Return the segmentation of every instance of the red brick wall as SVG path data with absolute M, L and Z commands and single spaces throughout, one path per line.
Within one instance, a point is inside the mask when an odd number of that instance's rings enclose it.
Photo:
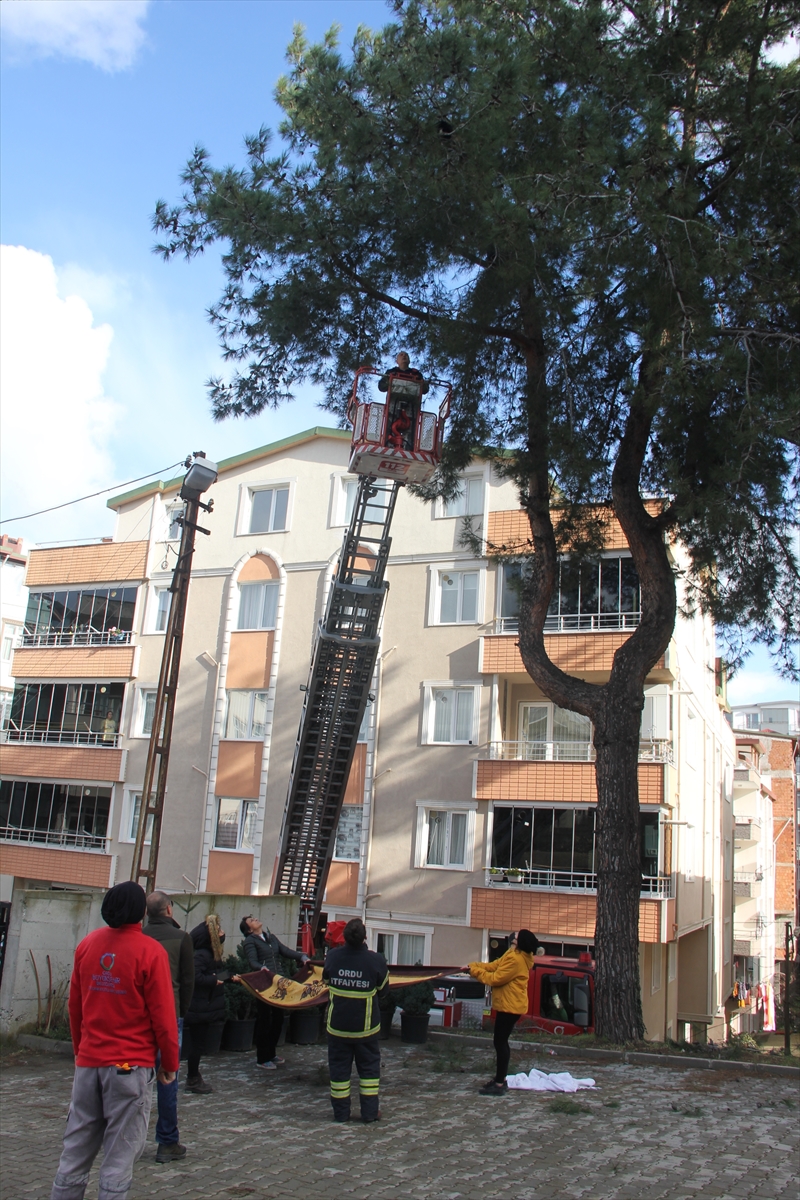
M 111 876 L 114 857 L 110 855 L 30 846 L 20 846 L 9 843 L 0 843 L 0 873 L 19 877 L 58 883 L 107 888 L 112 884 Z
M 548 937 L 576 937 L 591 940 L 594 936 L 596 917 L 596 896 L 570 895 L 562 893 L 530 892 L 522 889 L 504 888 L 473 888 L 470 921 L 470 927 L 485 929 L 530 928 L 541 939 Z M 639 937 L 640 942 L 658 943 L 660 933 L 660 901 L 640 900 Z
M 595 768 L 593 763 L 539 762 L 525 762 L 494 760 L 480 760 L 477 771 L 476 798 L 482 800 L 499 800 L 528 802 L 537 801 L 555 803 L 580 802 L 597 803 Z M 664 800 L 664 767 L 658 764 L 640 764 L 638 770 L 640 804 L 662 804 Z
M 123 750 L 99 748 L 6 743 L 0 746 L 0 766 L 4 776 L 15 778 L 33 778 L 52 779 L 60 781 L 77 780 L 100 783 L 122 781 Z
M 126 645 L 122 646 L 21 648 L 14 651 L 12 673 L 18 680 L 41 679 L 90 679 L 94 680 L 115 679 L 129 679 L 133 677 L 135 646 Z

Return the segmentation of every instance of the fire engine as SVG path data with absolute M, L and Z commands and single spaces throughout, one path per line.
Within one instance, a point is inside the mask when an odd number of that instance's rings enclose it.
M 594 1032 L 595 964 L 589 952 L 582 952 L 577 959 L 537 954 L 530 972 L 528 987 L 528 1012 L 516 1023 L 515 1032 L 541 1031 L 558 1035 L 574 1035 Z M 494 1009 L 483 1019 L 487 1028 L 494 1020 Z

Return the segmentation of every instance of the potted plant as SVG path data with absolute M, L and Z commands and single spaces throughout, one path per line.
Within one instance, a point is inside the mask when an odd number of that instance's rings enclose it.
M 223 984 L 224 989 L 226 1021 L 222 1036 L 221 1049 L 229 1051 L 246 1052 L 252 1048 L 255 1026 L 256 1006 L 259 1002 L 240 984 L 228 977 Z M 250 967 L 244 954 L 242 941 L 237 947 L 236 954 L 230 955 L 224 960 L 223 969 L 229 976 L 248 972 Z
M 398 1006 L 397 989 L 393 990 L 387 986 L 379 996 L 380 1021 L 381 1029 L 380 1036 L 382 1040 L 386 1040 L 390 1037 L 394 1014 Z
M 429 1020 L 429 1012 L 435 1001 L 434 989 L 430 981 L 425 980 L 403 989 L 397 1001 L 402 1006 L 401 1021 L 401 1040 L 406 1043 L 421 1044 L 426 1042 Z
M 511 867 L 506 870 L 505 874 L 509 883 L 520 883 L 522 878 L 522 873 L 521 869 Z

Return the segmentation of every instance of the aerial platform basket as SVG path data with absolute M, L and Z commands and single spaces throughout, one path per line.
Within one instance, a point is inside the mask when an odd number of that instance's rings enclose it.
M 431 478 L 441 460 L 445 422 L 450 410 L 451 385 L 443 380 L 421 378 L 418 372 L 393 370 L 384 374 L 368 366 L 358 369 L 348 407 L 348 415 L 354 430 L 349 468 L 351 472 L 406 483 L 423 483 Z M 431 406 L 438 402 L 438 410 Z

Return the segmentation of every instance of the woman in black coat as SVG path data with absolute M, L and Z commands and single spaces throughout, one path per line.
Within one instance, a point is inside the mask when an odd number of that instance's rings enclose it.
M 204 1081 L 199 1069 L 200 1060 L 203 1054 L 208 1052 L 210 1028 L 212 1024 L 225 1022 L 225 1004 L 223 980 L 220 976 L 223 954 L 222 947 L 225 937 L 216 914 L 210 914 L 203 924 L 197 926 L 190 933 L 194 948 L 195 984 L 191 1002 L 184 1023 L 184 1039 L 187 1050 L 187 1092 L 203 1095 L 212 1093 L 214 1089 Z

